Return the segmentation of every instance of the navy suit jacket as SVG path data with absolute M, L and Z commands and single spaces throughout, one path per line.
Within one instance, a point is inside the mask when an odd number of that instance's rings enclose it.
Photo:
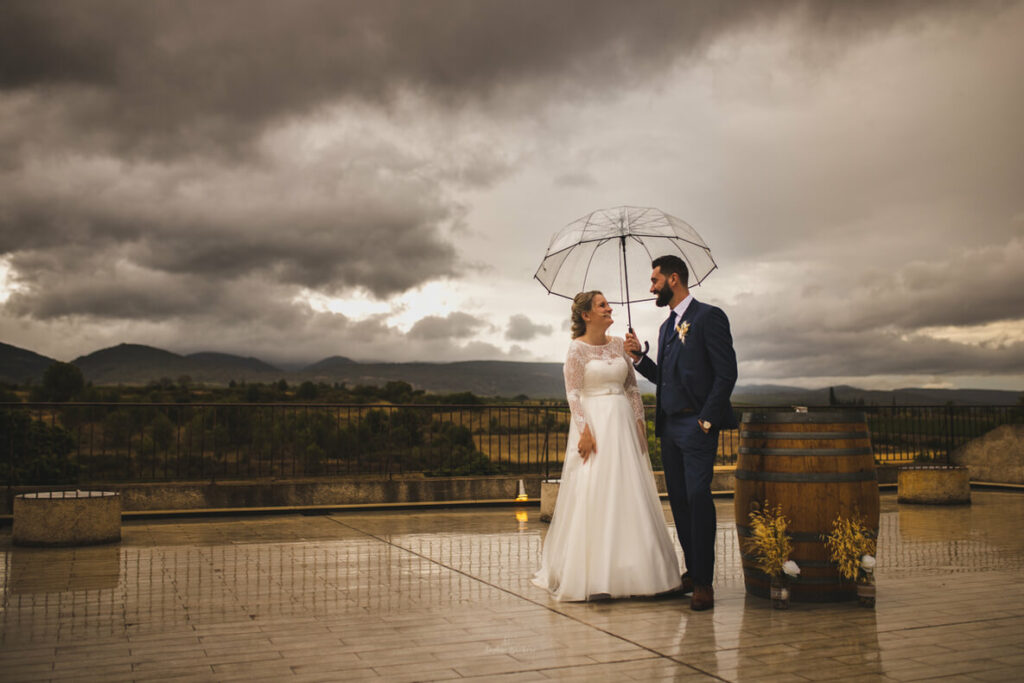
M 677 331 L 668 329 L 669 319 L 664 322 L 661 329 L 657 363 L 645 355 L 635 369 L 657 386 L 657 414 L 655 426 L 656 435 L 660 436 L 666 419 L 683 414 L 696 413 L 699 419 L 710 421 L 713 429 L 730 429 L 739 426 L 729 400 L 737 379 L 737 363 L 727 316 L 721 309 L 693 299 L 682 316 L 690 326 L 684 342 L 680 342 Z

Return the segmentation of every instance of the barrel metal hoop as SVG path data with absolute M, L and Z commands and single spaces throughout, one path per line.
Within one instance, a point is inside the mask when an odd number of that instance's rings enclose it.
M 805 424 L 859 423 L 866 423 L 866 415 L 862 412 L 847 411 L 843 412 L 798 413 L 782 412 L 744 412 L 742 416 L 742 424 L 790 424 L 794 423 Z
M 822 483 L 868 481 L 877 481 L 877 475 L 874 470 L 863 472 L 792 473 L 782 472 L 760 472 L 742 469 L 736 469 L 734 475 L 737 480 L 776 482 L 811 483 Z
M 825 543 L 823 536 L 827 535 L 827 532 L 793 532 L 787 531 L 786 535 L 790 537 L 793 542 L 799 542 L 803 543 L 816 542 Z M 752 536 L 752 532 L 749 526 L 736 524 L 737 536 L 750 538 Z M 867 537 L 877 539 L 877 531 L 868 528 L 865 534 Z
M 871 434 L 867 431 L 825 432 L 797 432 L 775 431 L 754 431 L 742 430 L 739 435 L 743 438 L 754 438 L 772 440 L 800 440 L 811 439 L 818 440 L 841 439 L 869 439 Z
M 817 449 L 795 448 L 760 448 L 744 446 L 739 446 L 738 453 L 745 455 L 788 456 L 869 456 L 873 455 L 871 447 L 845 448 L 823 448 Z
M 850 585 L 851 589 L 855 589 L 853 584 L 845 584 L 837 578 L 829 577 L 815 578 L 802 576 L 791 584 L 791 587 L 796 584 L 805 585 L 832 585 L 837 586 Z M 770 581 L 770 577 L 763 572 L 755 568 L 744 568 L 744 572 L 745 576 L 755 579 L 761 579 Z
M 798 562 L 798 566 L 802 569 L 807 568 L 836 568 L 837 564 L 831 561 L 809 560 L 803 559 Z M 755 564 L 757 560 L 755 556 L 746 553 L 742 553 L 741 558 Z
M 793 532 L 787 531 L 786 535 L 790 537 L 791 541 L 795 542 L 808 543 L 813 542 L 820 543 L 824 543 L 822 536 L 824 534 L 817 532 Z M 752 536 L 752 532 L 750 527 L 737 524 L 737 535 L 748 538 Z

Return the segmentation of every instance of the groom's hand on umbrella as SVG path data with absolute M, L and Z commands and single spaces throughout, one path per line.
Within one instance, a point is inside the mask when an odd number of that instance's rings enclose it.
M 631 330 L 625 335 L 624 349 L 633 357 L 634 361 L 639 361 L 642 357 L 641 345 L 635 333 Z

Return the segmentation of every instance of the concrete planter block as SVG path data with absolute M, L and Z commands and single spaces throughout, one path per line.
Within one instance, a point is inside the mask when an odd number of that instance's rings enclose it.
M 911 466 L 900 469 L 898 477 L 898 503 L 905 503 L 941 505 L 970 504 L 970 473 L 966 467 L 954 466 Z
M 560 484 L 560 480 L 546 480 L 541 482 L 541 499 L 540 520 L 544 522 L 550 522 L 555 508 Z
M 77 491 L 32 492 L 18 495 L 14 498 L 12 540 L 15 545 L 28 546 L 75 546 L 119 542 L 121 538 L 121 498 L 118 493 L 107 491 Z

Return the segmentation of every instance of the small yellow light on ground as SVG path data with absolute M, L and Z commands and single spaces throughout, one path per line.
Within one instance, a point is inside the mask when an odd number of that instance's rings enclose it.
M 525 485 L 522 479 L 520 479 L 518 485 L 518 493 L 515 500 L 518 502 L 527 501 L 528 497 L 525 489 Z

